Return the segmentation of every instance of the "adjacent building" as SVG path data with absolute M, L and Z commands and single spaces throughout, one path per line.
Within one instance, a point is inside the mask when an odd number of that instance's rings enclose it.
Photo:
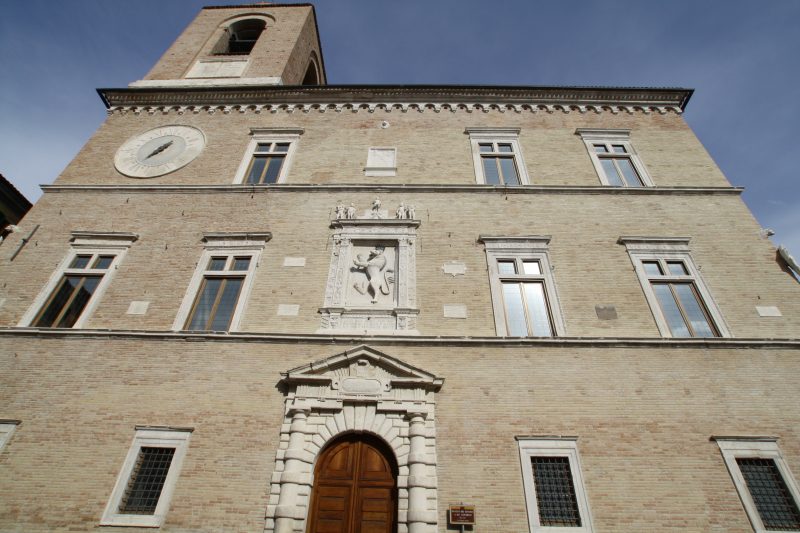
M 481 532 L 705 532 L 800 531 L 796 474 L 800 471 L 800 284 L 776 262 L 776 250 L 681 116 L 693 91 L 655 88 L 328 85 L 314 10 L 309 4 L 205 7 L 145 77 L 124 88 L 99 89 L 109 117 L 0 248 L 0 531 L 210 531 L 427 533 L 466 530 Z

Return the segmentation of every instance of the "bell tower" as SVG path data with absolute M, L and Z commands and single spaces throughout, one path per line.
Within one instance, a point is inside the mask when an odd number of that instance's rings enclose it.
M 205 7 L 183 32 L 143 79 L 131 83 L 130 87 L 142 88 L 199 87 L 257 85 L 326 85 L 326 79 L 314 8 L 311 4 L 281 4 L 260 3 L 249 5 Z

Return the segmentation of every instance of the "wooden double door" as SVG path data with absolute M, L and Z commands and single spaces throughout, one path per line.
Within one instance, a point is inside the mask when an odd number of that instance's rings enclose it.
M 315 469 L 307 533 L 394 533 L 396 529 L 397 487 L 397 467 L 391 451 L 382 441 L 368 435 L 350 434 L 335 441 L 322 452 Z

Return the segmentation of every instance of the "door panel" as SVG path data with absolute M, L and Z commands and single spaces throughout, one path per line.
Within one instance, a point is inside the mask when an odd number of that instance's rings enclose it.
M 376 438 L 363 435 L 347 435 L 323 451 L 315 470 L 315 481 L 311 497 L 311 503 L 307 533 L 393 533 L 396 529 L 396 468 L 390 450 Z

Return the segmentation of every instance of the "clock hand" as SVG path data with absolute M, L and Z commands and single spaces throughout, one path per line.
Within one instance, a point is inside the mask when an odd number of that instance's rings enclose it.
M 172 140 L 171 140 L 163 144 L 151 152 L 145 159 L 148 159 L 162 152 L 168 148 L 172 145 L 174 141 Z

